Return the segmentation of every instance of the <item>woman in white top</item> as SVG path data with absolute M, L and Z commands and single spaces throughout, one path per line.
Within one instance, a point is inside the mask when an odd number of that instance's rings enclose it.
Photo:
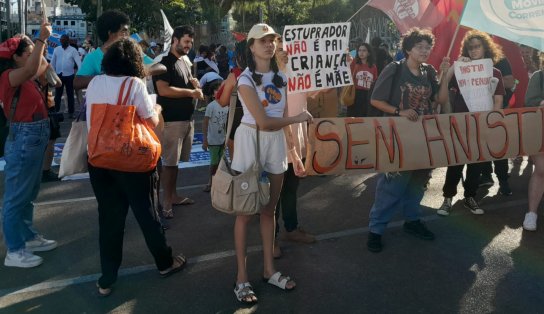
M 102 273 L 96 284 L 100 296 L 108 296 L 112 291 L 112 286 L 117 279 L 118 273 L 122 258 L 124 229 L 126 216 L 130 207 L 142 231 L 148 248 L 153 256 L 160 275 L 166 277 L 182 269 L 186 263 L 186 258 L 182 255 L 173 257 L 171 248 L 167 245 L 165 235 L 160 222 L 156 204 L 158 176 L 156 170 L 145 172 L 127 172 L 112 170 L 94 166 L 88 163 L 90 181 L 98 203 L 99 225 L 99 240 L 101 267 Z M 142 78 L 146 75 L 141 57 L 142 53 L 141 49 L 136 42 L 130 39 L 121 39 L 110 46 L 103 59 L 102 64 L 104 75 L 95 76 L 89 84 L 87 91 L 87 124 L 90 131 L 103 125 L 93 125 L 91 113 L 94 104 L 116 104 L 120 89 L 123 81 L 132 82 L 132 88 L 129 88 L 128 103 L 135 106 L 136 114 L 151 126 L 156 127 L 159 121 L 160 106 L 155 106 L 152 102 Z
M 274 56 L 276 49 L 276 39 L 279 35 L 269 26 L 265 24 L 255 24 L 248 34 L 248 67 L 241 75 L 238 82 L 238 93 L 244 112 L 241 125 L 237 129 L 235 136 L 235 151 L 232 166 L 234 170 L 242 172 L 252 167 L 255 158 L 256 126 L 259 126 L 260 154 L 260 162 L 270 181 L 270 202 L 262 207 L 260 215 L 260 223 L 264 260 L 263 280 L 284 290 L 293 290 L 297 284 L 291 279 L 276 271 L 273 260 L 274 224 L 275 209 L 282 186 L 283 174 L 287 169 L 287 153 L 295 153 L 294 144 L 287 144 L 288 152 L 286 152 L 285 136 L 284 132 L 290 132 L 289 124 L 311 121 L 312 117 L 306 110 L 295 117 L 287 117 L 286 79 L 279 71 Z M 238 269 L 236 283 L 234 291 L 237 298 L 240 302 L 251 304 L 256 303 L 257 299 L 249 282 L 246 267 L 246 243 L 247 225 L 253 216 L 237 216 L 235 224 L 235 245 Z

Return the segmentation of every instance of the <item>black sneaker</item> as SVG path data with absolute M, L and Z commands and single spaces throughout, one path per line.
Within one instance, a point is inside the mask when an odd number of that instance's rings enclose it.
M 415 236 L 424 240 L 433 240 L 435 239 L 435 235 L 429 230 L 427 228 L 424 223 L 423 223 L 419 220 L 415 220 L 417 221 L 406 222 L 404 223 L 403 228 L 405 232 Z
M 57 176 L 59 175 L 50 169 L 48 170 L 42 171 L 42 177 L 41 182 L 53 182 L 62 180 Z
M 487 175 L 482 175 L 479 180 L 479 187 L 490 187 L 494 185 L 494 181 L 491 176 Z
M 383 247 L 381 240 L 381 235 L 375 233 L 369 232 L 367 243 L 367 247 L 370 252 L 375 252 L 373 253 L 381 252 Z
M 473 214 L 477 215 L 481 215 L 485 213 L 483 209 L 481 208 L 480 207 L 477 201 L 472 197 L 466 197 L 464 200 L 464 207 L 470 210 Z
M 499 190 L 499 194 L 506 196 L 508 196 L 512 195 L 512 192 L 509 186 L 508 181 L 499 181 L 499 186 L 500 184 Z

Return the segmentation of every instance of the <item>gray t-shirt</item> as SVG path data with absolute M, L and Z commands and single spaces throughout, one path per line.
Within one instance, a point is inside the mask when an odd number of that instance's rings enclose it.
M 207 137 L 208 145 L 222 145 L 225 143 L 226 131 L 225 127 L 228 117 L 229 106 L 221 107 L 218 102 L 214 100 L 207 105 L 205 115 L 207 117 L 209 117 L 208 130 Z
M 418 76 L 414 75 L 408 68 L 405 62 L 396 63 L 392 62 L 386 66 L 380 74 L 374 88 L 371 99 L 384 101 L 400 109 L 415 109 L 419 115 L 431 114 L 432 110 L 431 101 L 434 100 L 438 91 L 438 82 L 435 69 L 430 65 L 426 64 L 422 65 L 423 68 L 422 75 Z M 394 78 L 395 74 L 399 77 Z

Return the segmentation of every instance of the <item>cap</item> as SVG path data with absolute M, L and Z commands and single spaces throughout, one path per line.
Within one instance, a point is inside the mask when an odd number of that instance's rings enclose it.
M 12 37 L 0 44 L 0 58 L 11 59 L 11 58 L 16 51 L 19 46 L 21 39 L 20 37 Z
M 273 28 L 266 24 L 262 23 L 263 24 L 257 24 L 252 27 L 248 34 L 247 40 L 248 39 L 259 39 L 264 37 L 268 35 L 274 35 L 277 37 L 281 36 L 273 30 Z

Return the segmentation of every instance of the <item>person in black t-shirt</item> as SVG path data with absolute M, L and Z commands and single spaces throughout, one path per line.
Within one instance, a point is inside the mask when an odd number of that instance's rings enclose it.
M 181 26 L 174 29 L 171 48 L 169 54 L 160 61 L 167 69 L 166 73 L 153 77 L 153 83 L 158 95 L 157 102 L 163 109 L 162 113 L 164 120 L 164 131 L 159 135 L 162 146 L 162 165 L 161 180 L 163 188 L 163 209 L 162 213 L 165 218 L 173 218 L 172 205 L 187 205 L 195 203 L 191 198 L 178 196 L 176 192 L 176 185 L 179 161 L 189 161 L 194 131 L 194 124 L 192 116 L 194 110 L 193 99 L 203 99 L 203 94 L 197 79 L 193 78 L 186 56 L 193 44 L 194 29 L 189 26 Z

